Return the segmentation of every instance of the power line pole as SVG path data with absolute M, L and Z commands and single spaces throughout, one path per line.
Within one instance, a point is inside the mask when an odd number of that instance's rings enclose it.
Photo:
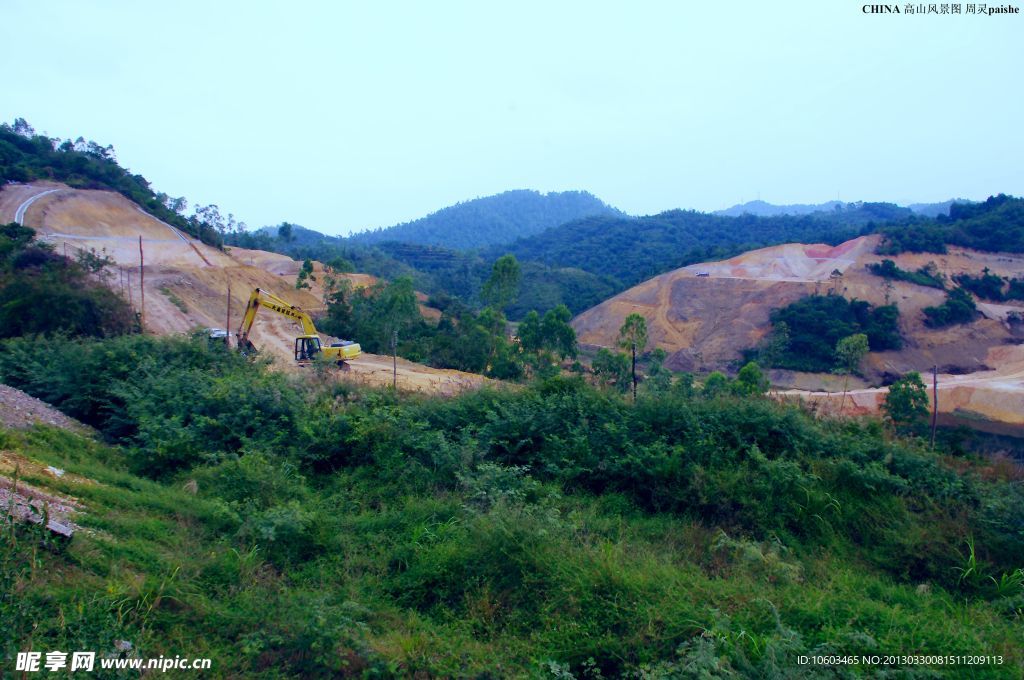
M 393 331 L 391 343 L 393 355 L 393 383 L 392 385 L 393 389 L 397 389 L 397 353 L 398 331 Z
M 637 397 L 637 388 L 636 365 L 636 342 L 631 343 L 632 355 L 632 395 L 634 404 L 636 403 Z
M 145 307 L 144 288 L 144 261 L 142 237 L 140 233 L 139 238 L 140 264 L 139 266 L 140 276 L 140 296 L 141 300 L 140 323 L 140 327 L 144 330 Z
M 231 316 L 231 292 L 230 281 L 228 278 L 227 283 L 227 301 L 225 337 L 225 346 L 230 348 L 230 338 Z

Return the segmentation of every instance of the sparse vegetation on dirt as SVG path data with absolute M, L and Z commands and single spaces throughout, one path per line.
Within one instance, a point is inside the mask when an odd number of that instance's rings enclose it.
M 905 281 L 919 285 L 941 289 L 945 289 L 946 284 L 942 274 L 938 272 L 934 263 L 930 263 L 912 272 L 898 268 L 892 259 L 885 259 L 880 263 L 869 263 L 866 268 L 874 274 L 889 279 Z

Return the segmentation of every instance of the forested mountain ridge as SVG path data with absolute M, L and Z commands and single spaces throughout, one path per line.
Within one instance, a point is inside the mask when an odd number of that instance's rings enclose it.
M 623 289 L 656 275 L 696 262 L 729 257 L 752 249 L 789 242 L 838 244 L 861 233 L 876 230 L 875 225 L 910 216 L 910 210 L 886 203 L 864 203 L 845 205 L 842 209 L 800 216 L 785 215 L 763 217 L 747 214 L 736 217 L 728 217 L 689 210 L 672 210 L 655 215 L 635 218 L 595 217 L 575 221 L 502 247 L 489 249 L 485 254 L 498 257 L 498 251 L 509 252 L 524 261 L 538 261 L 550 266 L 571 267 L 614 279 Z
M 949 216 L 941 215 L 934 219 L 915 218 L 880 229 L 886 239 L 880 251 L 891 254 L 902 252 L 923 252 L 944 253 L 948 244 L 990 252 L 1024 252 L 1024 199 L 1002 194 L 998 194 L 981 203 L 956 203 L 951 206 Z
M 588 192 L 582 191 L 551 192 L 546 194 L 531 190 L 512 190 L 495 195 L 462 202 L 442 209 L 416 220 L 386 228 L 354 234 L 347 239 L 353 243 L 373 244 L 391 241 L 424 245 L 432 245 L 464 250 L 511 242 L 518 238 L 530 236 L 573 220 L 599 215 L 625 217 L 622 212 L 609 206 Z

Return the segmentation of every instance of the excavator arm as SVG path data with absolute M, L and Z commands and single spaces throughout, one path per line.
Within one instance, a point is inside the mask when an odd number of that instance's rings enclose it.
M 241 345 L 243 340 L 249 342 L 248 337 L 256 317 L 258 311 L 261 306 L 298 321 L 302 327 L 304 335 L 316 335 L 317 331 L 309 314 L 298 307 L 290 304 L 271 293 L 260 288 L 256 288 L 251 295 L 244 315 L 238 331 L 239 344 Z
M 257 287 L 251 295 L 237 333 L 238 349 L 246 353 L 254 352 L 255 348 L 250 339 L 249 335 L 260 307 L 264 307 L 296 321 L 301 325 L 303 334 L 296 339 L 296 360 L 303 361 L 310 359 L 313 354 L 321 351 L 319 335 L 310 315 L 299 307 L 290 304 L 266 290 Z M 357 343 L 347 342 L 324 349 L 324 354 L 340 363 L 345 360 L 356 358 L 362 351 Z

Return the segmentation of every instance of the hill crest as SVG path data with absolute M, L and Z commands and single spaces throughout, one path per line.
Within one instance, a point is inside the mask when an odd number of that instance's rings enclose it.
M 355 243 L 372 244 L 392 241 L 465 250 L 508 243 L 578 219 L 601 215 L 622 217 L 624 213 L 610 206 L 586 191 L 571 191 L 543 193 L 526 189 L 510 191 L 457 203 L 410 222 L 351 235 L 348 240 Z

